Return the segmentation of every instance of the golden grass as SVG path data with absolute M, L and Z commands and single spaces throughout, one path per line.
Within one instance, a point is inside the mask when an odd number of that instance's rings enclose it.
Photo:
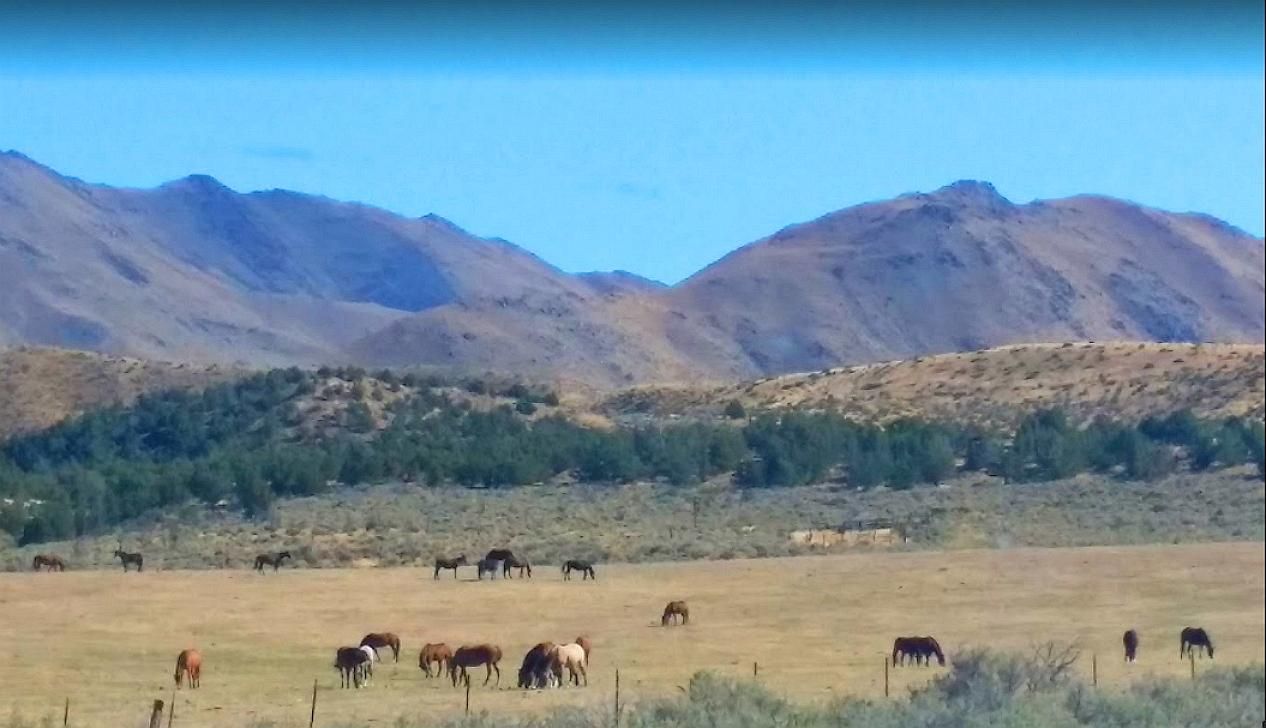
M 951 653 L 970 644 L 1021 650 L 1040 640 L 1080 640 L 1087 652 L 1079 668 L 1089 671 L 1089 652 L 1098 653 L 1100 684 L 1107 690 L 1145 674 L 1182 675 L 1188 667 L 1177 659 L 1177 631 L 1185 625 L 1203 625 L 1214 637 L 1219 665 L 1263 661 L 1266 552 L 1262 542 L 1167 546 L 902 553 L 718 562 L 600 566 L 598 582 L 563 582 L 555 569 L 541 567 L 534 581 L 436 581 L 419 569 L 290 570 L 262 576 L 246 571 L 122 573 L 0 574 L 0 707 L 31 717 L 60 714 L 63 698 L 71 697 L 72 726 L 139 725 L 150 699 L 170 697 L 175 656 L 181 648 L 196 644 L 206 655 L 203 689 L 178 695 L 176 726 L 242 726 L 258 719 L 305 726 L 312 680 L 321 682 L 317 723 L 389 724 L 398 716 L 442 716 L 461 710 L 461 692 L 437 681 L 425 683 L 416 666 L 417 650 L 424 641 L 497 642 L 506 650 L 501 690 L 474 688 L 472 706 L 494 712 L 537 710 L 560 704 L 609 705 L 617 665 L 626 701 L 671 694 L 698 669 L 748 677 L 756 660 L 762 683 L 794 699 L 814 700 L 843 695 L 880 696 L 883 654 L 896 634 L 934 634 Z M 565 640 L 584 632 L 596 641 L 589 688 L 527 693 L 512 689 L 520 655 L 539 639 Z M 356 643 L 365 632 L 391 629 L 405 640 L 401 664 L 380 667 L 372 688 L 339 692 L 331 663 L 335 646 Z M 659 628 L 658 613 L 668 599 L 688 599 L 695 620 L 685 628 Z M 1141 663 L 1129 668 L 1120 663 L 1120 633 L 1130 626 L 1142 634 Z M 907 668 L 892 671 L 894 695 L 929 678 L 936 670 Z

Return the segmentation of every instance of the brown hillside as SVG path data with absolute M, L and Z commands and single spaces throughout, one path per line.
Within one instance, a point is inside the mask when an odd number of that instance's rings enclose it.
M 1203 416 L 1263 416 L 1266 393 L 1266 348 L 1260 345 L 1203 345 L 1135 343 L 1021 345 L 776 377 L 740 384 L 688 387 L 635 387 L 605 399 L 595 409 L 614 417 L 639 413 L 661 416 L 672 414 L 718 414 L 730 400 L 737 400 L 750 410 L 789 407 L 833 408 L 863 420 L 884 421 L 910 416 L 991 424 L 1012 423 L 1023 414 L 1045 407 L 1060 407 L 1084 420 L 1101 414 L 1131 420 L 1187 407 Z
M 60 349 L 24 348 L 0 350 L 0 440 L 16 433 L 48 427 L 64 419 L 96 407 L 130 403 L 143 393 L 159 390 L 197 388 L 234 378 L 241 370 L 215 365 L 197 365 L 149 361 Z

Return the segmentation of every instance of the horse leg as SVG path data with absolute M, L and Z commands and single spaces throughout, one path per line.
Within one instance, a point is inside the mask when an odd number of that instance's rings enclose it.
M 496 663 L 492 663 L 491 666 L 496 673 L 497 678 L 496 682 L 496 686 L 499 687 L 500 679 L 500 674 L 499 665 Z

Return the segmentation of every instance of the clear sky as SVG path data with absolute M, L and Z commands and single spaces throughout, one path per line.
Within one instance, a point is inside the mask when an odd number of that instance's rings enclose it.
M 237 190 L 285 188 L 374 204 L 412 217 L 433 211 L 480 235 L 504 237 L 566 270 L 623 269 L 674 283 L 736 247 L 786 226 L 848 205 L 938 187 L 963 178 L 988 180 L 1015 202 L 1095 191 L 1171 210 L 1208 212 L 1260 236 L 1264 226 L 1265 172 L 1262 3 L 1151 4 L 1146 11 L 1105 3 L 1022 11 L 1019 4 L 791 4 L 773 12 L 753 3 L 679 4 L 603 11 L 598 3 L 400 5 L 234 4 L 191 10 L 179 3 L 114 5 L 47 3 L 30 10 L 0 2 L 0 149 L 15 149 L 65 174 L 118 186 L 150 186 L 192 173 L 210 174 Z

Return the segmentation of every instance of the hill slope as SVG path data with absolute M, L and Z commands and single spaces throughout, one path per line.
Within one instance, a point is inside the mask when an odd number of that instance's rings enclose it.
M 578 380 L 604 386 L 660 381 L 729 380 L 1027 341 L 1135 339 L 1170 341 L 1260 342 L 1266 334 L 1263 241 L 1204 216 L 1172 214 L 1106 198 L 1080 197 L 1015 206 L 984 183 L 959 182 L 937 191 L 853 207 L 785 230 L 743 247 L 675 287 L 663 287 L 626 273 L 568 275 L 505 241 L 475 237 L 436 216 L 410 219 L 371 207 L 283 191 L 236 193 L 208 177 L 195 175 L 149 190 L 117 189 L 66 178 L 16 153 L 0 154 L 0 344 L 53 345 L 162 359 L 279 364 L 304 363 L 419 364 Z

